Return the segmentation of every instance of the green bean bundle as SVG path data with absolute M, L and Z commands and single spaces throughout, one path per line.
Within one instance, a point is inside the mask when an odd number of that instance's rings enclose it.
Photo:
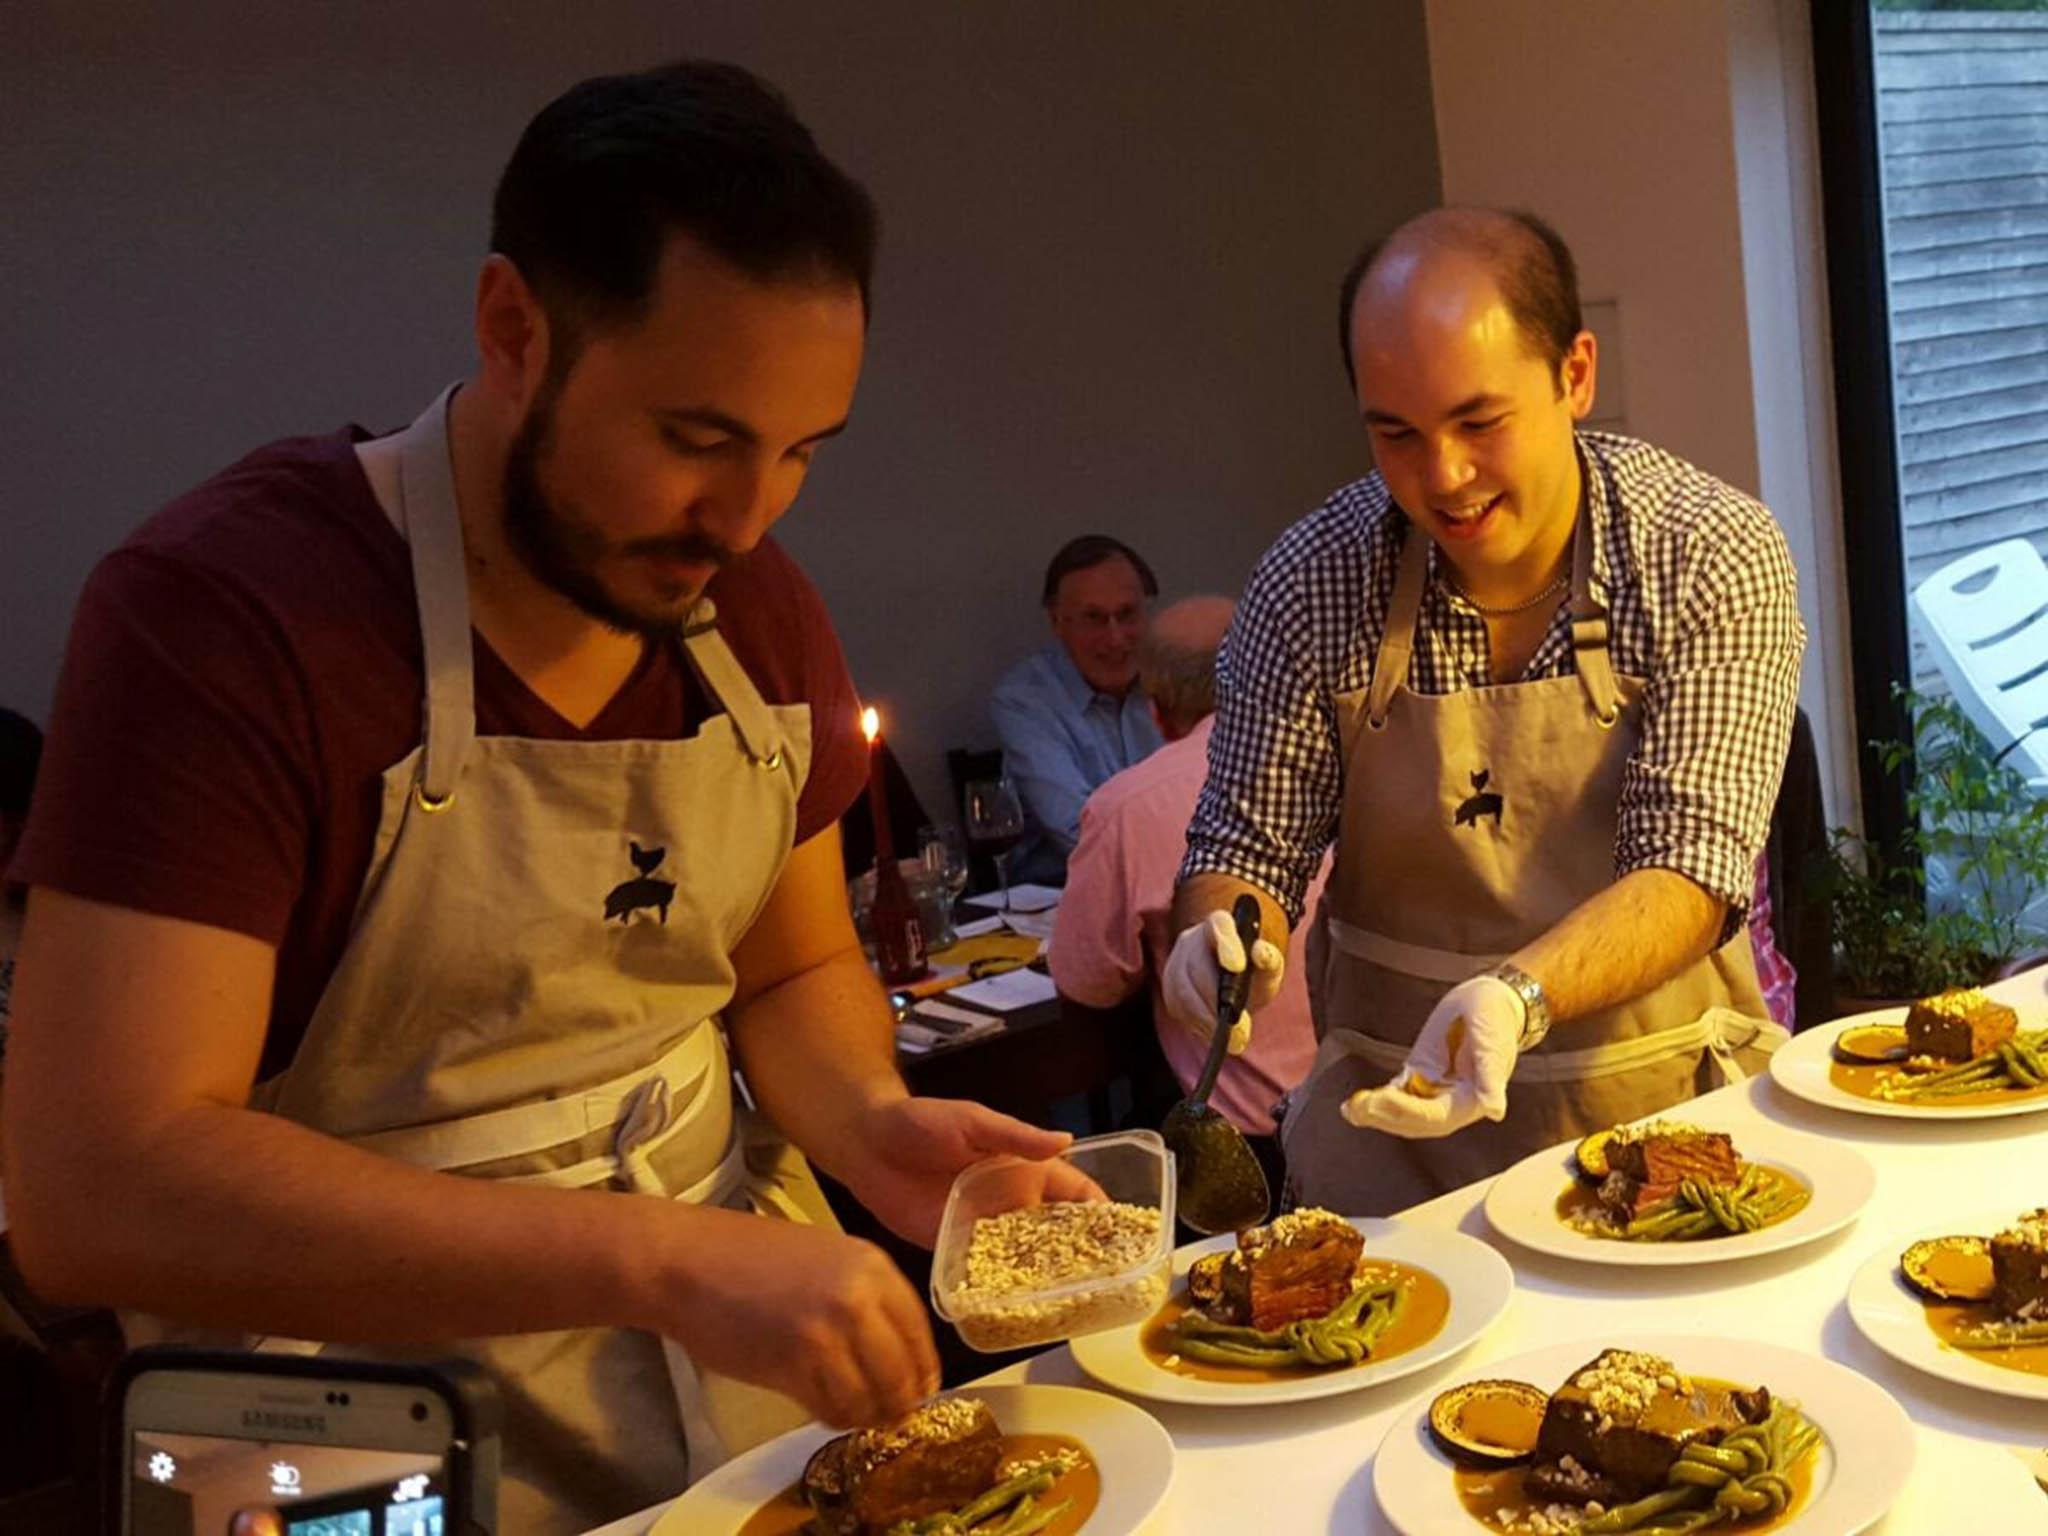
M 1994 1320 L 1958 1328 L 1949 1341 L 1964 1350 L 1992 1350 L 2016 1346 L 2048 1343 L 2048 1319 L 2020 1321 Z
M 1964 1062 L 1927 1073 L 1896 1073 L 1884 1080 L 1878 1090 L 1885 1099 L 1913 1102 L 1990 1091 L 2036 1088 L 2048 1083 L 2048 1029 L 2018 1033 L 1990 1051 Z
M 1795 1497 L 1790 1472 L 1819 1442 L 1819 1431 L 1795 1410 L 1776 1400 L 1764 1422 L 1731 1431 L 1718 1445 L 1688 1444 L 1667 1474 L 1667 1486 L 1643 1498 L 1601 1513 L 1579 1527 L 1581 1536 L 1606 1536 L 1610 1533 L 1637 1532 L 1671 1536 L 1783 1513 Z
M 896 1523 L 888 1528 L 888 1536 L 1029 1536 L 1045 1528 L 1070 1506 L 1070 1499 L 1039 1507 L 1036 1501 L 1052 1487 L 1060 1474 L 1041 1464 L 1025 1470 L 991 1488 L 960 1509 Z
M 1805 1197 L 1805 1191 L 1789 1179 L 1770 1175 L 1757 1163 L 1747 1163 L 1734 1186 L 1721 1186 L 1695 1179 L 1682 1180 L 1675 1194 L 1646 1208 L 1642 1214 L 1623 1228 L 1620 1235 L 1632 1241 L 1678 1241 L 1758 1230 L 1776 1220 Z
M 1217 1322 L 1192 1309 L 1180 1317 L 1169 1331 L 1175 1349 L 1184 1357 L 1205 1363 L 1240 1367 L 1331 1366 L 1355 1364 L 1369 1357 L 1375 1345 L 1397 1319 L 1406 1302 L 1406 1290 L 1392 1281 L 1361 1286 L 1324 1317 L 1295 1321 L 1273 1331 Z

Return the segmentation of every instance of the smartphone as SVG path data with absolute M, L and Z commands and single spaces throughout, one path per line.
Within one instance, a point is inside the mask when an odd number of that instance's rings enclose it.
M 336 1358 L 205 1351 L 153 1345 L 130 1353 L 111 1383 L 108 1416 L 115 1442 L 107 1462 L 115 1481 L 105 1505 L 116 1536 L 485 1536 L 494 1531 L 499 1435 L 497 1398 L 485 1373 L 465 1360 L 403 1365 Z

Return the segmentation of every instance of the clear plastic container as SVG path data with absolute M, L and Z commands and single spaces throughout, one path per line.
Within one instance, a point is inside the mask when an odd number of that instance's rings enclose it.
M 1176 1189 L 1173 1157 L 1156 1131 L 1133 1130 L 1076 1141 L 1051 1164 L 1001 1156 L 970 1165 L 958 1175 L 949 1194 L 934 1252 L 931 1288 L 932 1304 L 970 1346 L 985 1353 L 1029 1347 L 1141 1321 L 1164 1304 L 1170 1283 Z M 1112 1203 L 1046 1200 L 1049 1173 L 1063 1161 L 1090 1179 Z

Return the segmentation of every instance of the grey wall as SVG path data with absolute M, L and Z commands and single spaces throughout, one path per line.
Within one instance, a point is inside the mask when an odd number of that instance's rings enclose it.
M 33 0 L 11 6 L 0 43 L 0 350 L 8 380 L 0 418 L 0 701 L 44 715 L 75 593 L 92 561 L 158 502 L 260 441 L 351 421 L 395 427 L 468 363 L 467 315 L 492 181 L 525 118 L 571 79 L 690 52 L 734 58 L 780 82 L 830 151 L 870 185 L 885 212 L 886 243 L 870 357 L 851 433 L 828 450 L 781 532 L 825 592 L 863 690 L 892 714 L 894 738 L 929 796 L 945 745 L 986 742 L 980 699 L 999 666 L 1044 635 L 1036 590 L 1049 551 L 1077 531 L 1115 531 L 1149 554 L 1168 592 L 1237 588 L 1259 549 L 1332 486 L 1365 467 L 1334 353 L 1334 284 L 1354 244 L 1435 200 L 1439 184 L 1421 0 L 1258 7 L 1109 0 L 866 0 L 861 4 L 186 4 L 174 7 Z

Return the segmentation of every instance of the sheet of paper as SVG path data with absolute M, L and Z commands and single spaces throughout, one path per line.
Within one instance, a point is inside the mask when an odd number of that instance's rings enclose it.
M 1021 968 L 957 988 L 950 995 L 962 1001 L 1003 1012 L 1015 1011 L 1054 999 L 1058 992 L 1051 977 L 1027 968 Z
M 1057 907 L 1063 894 L 1060 888 L 1037 884 L 1013 884 L 1009 889 L 1011 915 L 1030 915 L 1048 911 Z M 975 899 L 985 904 L 1000 908 L 1001 894 L 997 893 L 984 893 Z
M 937 999 L 926 999 L 916 1004 L 912 1012 L 914 1019 L 935 1020 L 958 1026 L 963 1030 L 1001 1027 L 1001 1021 L 987 1013 L 955 1006 Z

